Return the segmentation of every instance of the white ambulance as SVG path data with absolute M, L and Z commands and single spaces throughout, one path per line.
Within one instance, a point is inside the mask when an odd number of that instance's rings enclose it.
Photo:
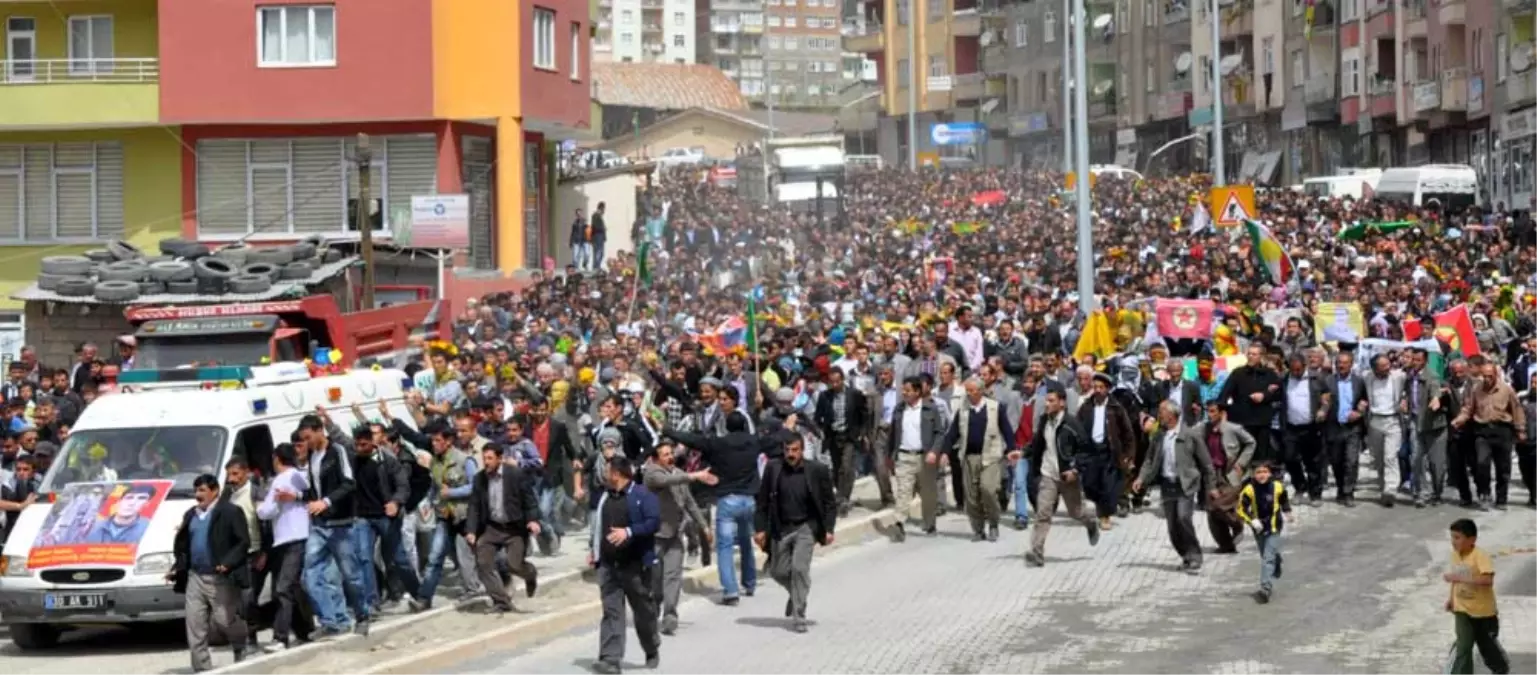
M 123 372 L 118 381 L 120 393 L 103 396 L 87 407 L 40 482 L 40 500 L 19 514 L 0 559 L 0 619 L 8 628 L 12 641 L 24 651 L 52 647 L 63 631 L 77 626 L 174 620 L 183 617 L 184 601 L 164 578 L 173 565 L 173 538 L 187 509 L 193 507 L 193 479 L 206 472 L 222 479 L 225 463 L 236 455 L 269 473 L 273 447 L 289 440 L 302 418 L 322 405 L 344 430 L 357 423 L 350 407 L 357 403 L 374 416 L 383 400 L 395 418 L 411 420 L 404 398 L 413 381 L 400 370 L 364 370 L 315 377 L 304 363 L 283 363 L 267 366 L 228 366 Z

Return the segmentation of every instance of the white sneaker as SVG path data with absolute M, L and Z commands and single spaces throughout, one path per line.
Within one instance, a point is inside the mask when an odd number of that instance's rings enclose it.
M 284 651 L 289 648 L 284 643 L 276 641 L 269 641 L 264 643 L 259 647 L 264 654 L 272 654 Z

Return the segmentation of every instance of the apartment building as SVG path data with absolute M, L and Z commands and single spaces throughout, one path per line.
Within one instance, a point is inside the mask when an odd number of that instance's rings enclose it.
M 1504 203 L 1511 208 L 1537 210 L 1537 137 L 1537 46 L 1537 3 L 1532 0 L 1500 0 L 1503 17 L 1500 17 L 1495 49 L 1496 113 L 1499 119 L 1493 145 L 1496 149 L 1491 175 L 1495 177 L 1491 186 L 1495 203 Z
M 697 43 L 697 62 L 716 67 L 737 84 L 742 94 L 752 99 L 760 99 L 765 91 L 765 73 L 764 46 L 765 39 L 764 0 L 696 0 L 696 28 L 700 38 Z
M 168 237 L 210 242 L 296 240 L 310 235 L 357 236 L 359 181 L 352 158 L 356 134 L 369 133 L 373 152 L 372 224 L 381 239 L 408 225 L 413 195 L 470 194 L 469 257 L 477 267 L 510 271 L 539 263 L 554 236 L 549 200 L 555 142 L 591 133 L 587 5 L 579 0 L 541 0 L 518 4 L 487 0 L 341 0 L 271 4 L 258 1 L 119 0 L 109 3 L 43 1 L 0 3 L 0 23 L 8 30 L 0 59 L 0 245 L 8 246 L 0 287 L 19 288 L 35 279 L 42 256 L 79 253 L 116 237 L 152 251 Z
M 695 63 L 698 56 L 696 6 L 696 0 L 597 0 L 593 46 L 593 59 L 606 62 L 650 63 L 654 62 L 682 64 Z

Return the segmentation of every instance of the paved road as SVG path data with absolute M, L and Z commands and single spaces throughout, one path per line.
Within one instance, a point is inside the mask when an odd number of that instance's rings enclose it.
M 963 521 L 948 517 L 938 538 L 915 537 L 900 545 L 880 542 L 830 556 L 815 567 L 809 614 L 815 624 L 807 636 L 788 633 L 782 615 L 786 594 L 771 582 L 736 609 L 700 597 L 686 604 L 680 634 L 663 642 L 661 673 L 944 672 L 1164 672 L 1203 673 L 1340 672 L 1441 672 L 1451 637 L 1451 620 L 1440 610 L 1447 591 L 1439 578 L 1447 554 L 1446 525 L 1469 512 L 1453 507 L 1430 510 L 1362 506 L 1349 510 L 1332 505 L 1300 508 L 1286 545 L 1284 576 L 1270 605 L 1260 608 L 1247 596 L 1257 584 L 1258 562 L 1251 543 L 1234 556 L 1208 555 L 1205 572 L 1193 578 L 1178 571 L 1161 519 L 1145 513 L 1123 521 L 1091 549 L 1079 528 L 1054 527 L 1045 568 L 1028 569 L 1021 563 L 1026 534 L 1010 532 L 997 544 L 968 542 Z M 1537 540 L 1537 517 L 1523 508 L 1504 513 L 1475 514 L 1485 531 L 1482 543 L 1496 553 L 1506 648 L 1512 653 L 1516 672 L 1537 672 L 1537 568 L 1531 550 Z M 452 672 L 584 672 L 596 654 L 596 632 L 586 630 L 525 651 L 495 654 L 460 663 Z M 644 657 L 631 634 L 626 666 L 635 668 Z

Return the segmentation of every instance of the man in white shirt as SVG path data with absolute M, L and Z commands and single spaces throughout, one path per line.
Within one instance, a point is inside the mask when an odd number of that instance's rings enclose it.
M 1387 355 L 1377 355 L 1372 359 L 1371 366 L 1372 372 L 1365 378 L 1369 411 L 1367 434 L 1367 443 L 1372 457 L 1373 467 L 1376 472 L 1381 506 L 1391 508 L 1395 503 L 1395 497 L 1388 487 L 1386 471 L 1388 451 L 1396 455 L 1402 443 L 1402 427 L 1400 416 L 1407 412 L 1405 393 L 1406 376 L 1402 371 L 1393 369 Z
M 895 482 L 893 489 L 899 513 L 906 514 L 910 508 L 914 490 L 918 493 L 921 503 L 921 514 L 923 530 L 932 535 L 936 530 L 938 499 L 937 463 L 929 462 L 927 452 L 939 437 L 942 421 L 940 413 L 931 400 L 923 395 L 923 387 L 920 377 L 908 377 L 901 385 L 901 401 L 892 412 L 891 426 L 887 437 L 891 454 L 895 459 Z M 896 542 L 906 540 L 904 518 L 898 522 L 894 536 Z
M 973 312 L 970 306 L 963 306 L 956 311 L 954 324 L 950 327 L 949 338 L 960 346 L 965 356 L 967 373 L 971 373 L 977 371 L 983 363 L 985 337 L 980 329 L 972 323 Z

